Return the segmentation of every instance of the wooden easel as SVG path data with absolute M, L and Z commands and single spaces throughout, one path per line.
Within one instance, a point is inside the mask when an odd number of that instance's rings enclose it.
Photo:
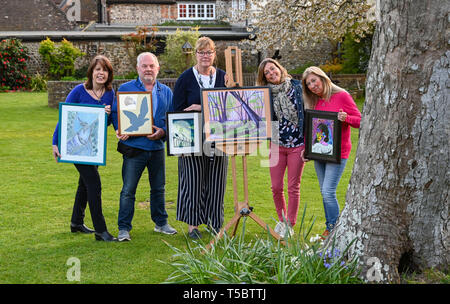
M 234 199 L 234 208 L 235 214 L 231 220 L 225 225 L 211 242 L 207 246 L 208 249 L 219 239 L 233 226 L 234 226 L 231 236 L 235 235 L 241 218 L 247 216 L 251 218 L 260 226 L 271 234 L 275 238 L 285 244 L 280 235 L 275 232 L 260 218 L 253 212 L 253 207 L 249 206 L 248 191 L 247 160 L 247 156 L 257 150 L 258 147 L 262 141 L 248 141 L 250 142 L 236 143 L 216 143 L 216 148 L 217 148 L 227 155 L 231 156 L 232 166 L 232 176 Z M 241 61 L 241 51 L 236 47 L 230 46 L 225 50 L 226 72 L 228 76 L 227 87 L 237 87 L 243 84 Z M 236 156 L 242 156 L 244 196 L 244 202 L 239 202 L 238 198 L 236 160 Z M 232 61 L 233 55 L 236 69 L 234 75 Z
M 226 73 L 228 76 L 228 80 L 226 84 L 227 87 L 241 87 L 244 85 L 242 73 L 241 50 L 235 46 L 228 46 L 226 50 L 224 51 L 226 63 Z

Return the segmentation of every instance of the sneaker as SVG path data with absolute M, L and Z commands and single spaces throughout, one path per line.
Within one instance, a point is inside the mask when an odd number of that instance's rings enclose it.
M 170 235 L 176 234 L 178 232 L 167 223 L 165 225 L 161 226 L 156 225 L 154 229 L 154 231 Z
M 285 238 L 287 233 L 290 233 L 289 234 L 289 236 L 293 236 L 294 235 L 294 231 L 292 227 L 283 222 L 278 222 L 274 229 L 275 232 L 283 238 Z M 287 231 L 287 227 L 289 228 L 288 232 Z
M 119 238 L 117 238 L 119 242 L 126 241 L 131 241 L 131 237 L 130 236 L 129 231 L 125 230 L 119 230 L 118 237 Z
M 282 237 L 284 237 L 284 236 L 286 232 L 286 226 L 284 222 L 278 222 L 274 229 L 275 232 Z
M 188 234 L 191 239 L 200 239 L 202 236 L 199 230 L 195 228 L 190 232 Z
M 294 231 L 293 227 L 289 226 L 289 236 L 293 236 L 294 235 Z

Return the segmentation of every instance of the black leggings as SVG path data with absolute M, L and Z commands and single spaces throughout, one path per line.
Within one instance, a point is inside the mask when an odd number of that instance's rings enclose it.
M 101 233 L 107 230 L 107 229 L 104 217 L 102 213 L 101 186 L 100 176 L 98 172 L 98 166 L 90 165 L 74 164 L 80 175 L 79 180 L 78 187 L 73 208 L 72 218 L 71 220 L 73 224 L 83 224 L 84 222 L 85 211 L 87 203 L 89 203 L 89 207 L 94 228 L 96 232 Z

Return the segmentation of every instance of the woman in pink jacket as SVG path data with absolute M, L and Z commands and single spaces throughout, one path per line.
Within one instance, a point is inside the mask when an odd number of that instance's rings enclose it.
M 356 105 L 353 99 L 349 93 L 331 82 L 330 78 L 320 68 L 312 66 L 308 68 L 304 71 L 302 79 L 303 91 L 303 97 L 305 104 L 305 108 L 317 110 L 338 112 L 338 119 L 342 121 L 341 142 L 341 160 L 340 164 L 314 160 L 314 164 L 323 200 L 326 222 L 326 229 L 322 236 L 327 236 L 333 229 L 339 216 L 339 206 L 336 194 L 336 190 L 344 169 L 351 150 L 351 131 L 349 127 L 360 128 L 361 114 Z

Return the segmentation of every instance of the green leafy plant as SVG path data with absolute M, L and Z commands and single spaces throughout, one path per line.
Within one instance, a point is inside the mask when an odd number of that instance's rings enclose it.
M 343 67 L 341 62 L 338 58 L 334 58 L 330 61 L 328 61 L 324 64 L 318 66 L 326 73 L 336 74 L 341 72 Z
M 40 73 L 36 73 L 32 78 L 31 76 L 31 80 L 29 84 L 29 89 L 33 90 L 31 91 L 40 92 L 47 91 L 47 81 Z
M 361 39 L 355 39 L 355 37 L 347 33 L 343 42 L 343 52 L 342 56 L 343 60 L 342 69 L 341 73 L 347 73 L 351 74 L 360 73 L 366 73 L 367 70 L 371 52 L 372 38 L 373 35 L 369 35 Z
M 196 246 L 192 246 L 190 242 L 186 241 L 187 249 L 181 250 L 165 242 L 175 253 L 171 262 L 161 261 L 175 269 L 167 279 L 165 283 L 188 283 L 200 284 L 223 283 L 233 284 L 242 283 L 257 284 L 255 283 L 286 284 L 311 283 L 315 284 L 330 283 L 343 284 L 364 282 L 358 277 L 359 273 L 357 259 L 347 259 L 346 254 L 352 243 L 341 253 L 332 243 L 331 248 L 322 248 L 322 242 L 317 242 L 318 237 L 308 240 L 314 221 L 308 228 L 304 224 L 306 209 L 305 205 L 299 232 L 296 238 L 289 235 L 285 236 L 286 247 L 268 233 L 266 237 L 260 237 L 247 243 L 245 235 L 245 223 L 247 218 L 244 218 L 242 232 L 238 237 L 231 238 L 226 234 L 209 249 L 201 241 L 195 242 Z
M 303 74 L 303 73 L 306 69 L 307 68 L 311 66 L 315 66 L 316 64 L 312 62 L 306 62 L 306 63 L 302 65 L 295 68 L 296 69 L 289 70 L 289 74 L 294 75 L 299 75 Z
M 187 41 L 194 48 L 196 42 L 200 36 L 200 34 L 198 31 L 198 27 L 194 27 L 187 31 L 181 29 L 177 29 L 175 33 L 171 35 L 168 35 L 165 41 L 166 45 L 164 52 L 160 57 L 160 65 L 164 67 L 160 72 L 162 77 L 171 76 L 175 76 L 176 77 L 193 64 L 193 54 L 194 50 L 192 50 L 192 53 L 188 54 L 183 53 L 182 47 Z
M 146 26 L 137 26 L 136 29 L 136 33 L 133 33 L 122 35 L 121 38 L 125 43 L 126 48 L 131 62 L 135 63 L 138 55 L 144 52 L 153 52 L 156 50 L 156 46 L 157 42 L 156 35 L 157 28 L 155 27 L 150 28 Z
M 22 44 L 20 40 L 14 39 L 5 39 L 0 42 L 0 85 L 1 91 L 12 90 L 19 90 L 27 87 L 30 80 L 26 66 L 26 62 L 29 57 L 27 48 Z
M 58 80 L 65 76 L 74 76 L 75 68 L 75 60 L 80 57 L 86 55 L 77 48 L 73 46 L 73 44 L 64 38 L 58 46 L 52 41 L 48 38 L 40 42 L 39 53 L 48 65 L 48 75 L 50 79 L 54 79 Z

